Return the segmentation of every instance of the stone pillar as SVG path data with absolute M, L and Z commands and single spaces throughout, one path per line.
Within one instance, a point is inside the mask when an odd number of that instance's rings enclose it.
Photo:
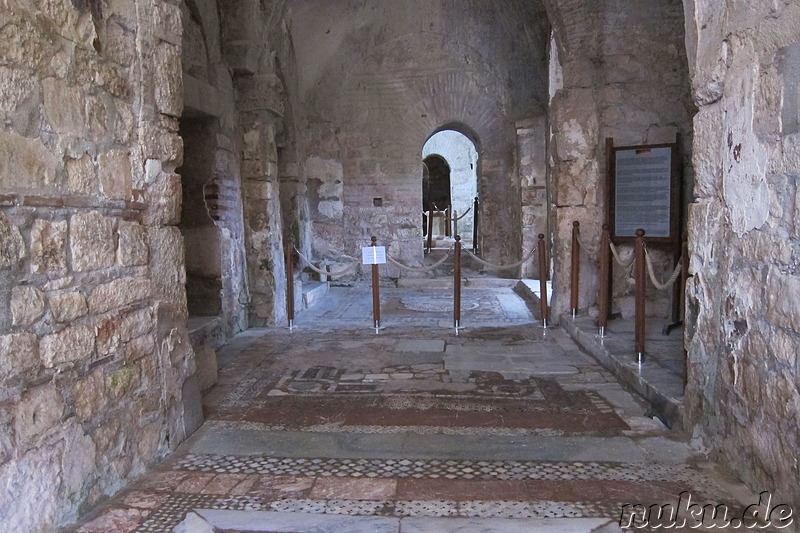
M 284 107 L 281 98 L 282 83 L 276 75 L 261 75 L 237 79 L 240 143 L 242 154 L 242 174 L 245 203 L 244 210 L 247 257 L 250 293 L 249 325 L 254 326 L 263 326 L 275 323 L 285 318 L 285 280 L 282 240 L 280 189 L 278 178 L 278 159 L 276 136 L 278 129 L 282 127 Z

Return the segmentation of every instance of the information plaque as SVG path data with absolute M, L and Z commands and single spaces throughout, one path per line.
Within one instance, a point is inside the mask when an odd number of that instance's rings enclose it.
M 362 247 L 362 264 L 366 265 L 381 264 L 386 264 L 386 248 L 383 246 L 369 246 L 365 247 Z
M 610 168 L 611 185 L 609 192 L 610 223 L 612 239 L 623 240 L 635 238 L 636 229 L 643 228 L 649 242 L 674 242 L 677 236 L 677 202 L 679 190 L 678 173 L 675 168 L 676 144 L 630 147 L 612 147 L 609 164 Z

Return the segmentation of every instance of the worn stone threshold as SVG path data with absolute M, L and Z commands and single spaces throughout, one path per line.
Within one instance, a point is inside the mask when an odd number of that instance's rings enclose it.
M 611 324 L 607 333 L 608 337 L 601 339 L 598 335 L 598 329 L 594 320 L 588 317 L 573 318 L 571 314 L 565 313 L 560 318 L 559 324 L 581 348 L 593 356 L 625 385 L 639 394 L 651 405 L 653 413 L 670 427 L 680 430 L 684 430 L 683 377 L 674 367 L 681 364 L 684 356 L 681 342 L 665 342 L 657 337 L 653 325 L 648 329 L 647 340 L 649 345 L 657 344 L 654 349 L 661 350 L 657 357 L 652 353 L 645 353 L 644 362 L 640 365 L 634 352 L 632 332 L 626 331 L 628 325 Z M 672 339 L 681 339 L 681 331 L 672 332 Z

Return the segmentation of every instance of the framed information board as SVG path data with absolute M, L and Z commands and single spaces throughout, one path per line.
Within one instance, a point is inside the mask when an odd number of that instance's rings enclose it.
M 609 219 L 612 240 L 621 241 L 634 239 L 636 230 L 640 228 L 645 230 L 648 242 L 677 243 L 679 228 L 680 169 L 678 163 L 678 144 L 669 144 L 614 147 L 613 140 L 607 139 L 607 146 L 609 185 L 608 193 Z

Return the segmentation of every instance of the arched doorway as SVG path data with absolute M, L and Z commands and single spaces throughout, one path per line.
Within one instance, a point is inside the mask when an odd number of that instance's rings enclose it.
M 423 165 L 423 210 L 432 209 L 447 213 L 433 220 L 435 225 L 440 217 L 444 227 L 439 234 L 434 227 L 433 236 L 451 237 L 458 233 L 465 244 L 472 243 L 473 237 L 474 216 L 473 207 L 475 199 L 478 195 L 477 174 L 478 152 L 474 143 L 469 137 L 457 131 L 448 129 L 437 132 L 426 141 L 422 149 Z

